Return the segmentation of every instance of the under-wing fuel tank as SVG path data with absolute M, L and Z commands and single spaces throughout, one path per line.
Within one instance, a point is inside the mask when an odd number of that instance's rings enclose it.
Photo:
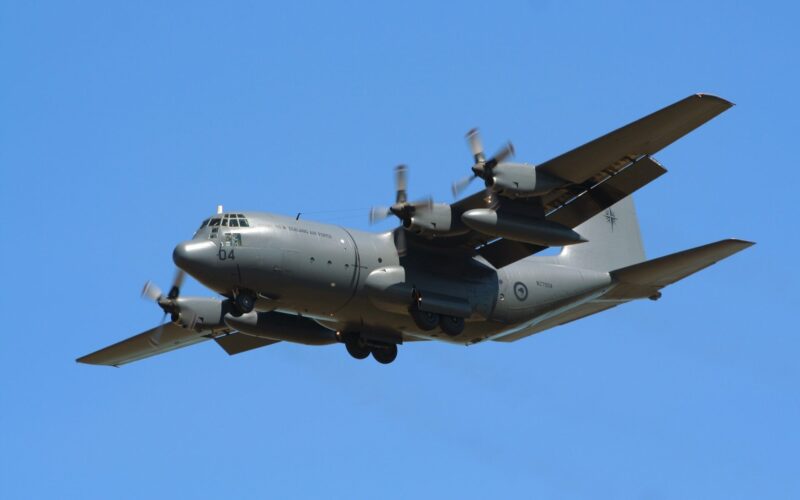
M 581 235 L 569 228 L 557 223 L 543 219 L 539 219 L 501 212 L 486 208 L 470 210 L 464 213 L 461 218 L 466 225 L 479 232 L 497 237 L 544 246 L 562 246 L 585 242 Z

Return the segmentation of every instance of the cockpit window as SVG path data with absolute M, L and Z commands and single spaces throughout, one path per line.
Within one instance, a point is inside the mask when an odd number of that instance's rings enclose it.
M 247 218 L 242 214 L 229 213 L 231 214 L 220 214 L 219 216 L 205 220 L 200 229 L 207 226 L 212 227 L 222 226 L 225 227 L 251 227 Z

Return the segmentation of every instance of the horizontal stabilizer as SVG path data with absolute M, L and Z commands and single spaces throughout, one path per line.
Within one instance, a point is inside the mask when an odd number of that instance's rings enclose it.
M 253 336 L 237 332 L 217 338 L 215 340 L 229 355 L 233 355 L 273 344 L 279 342 L 278 340 L 267 339 Z
M 613 280 L 619 284 L 602 298 L 606 299 L 629 299 L 650 296 L 662 288 L 678 281 L 740 251 L 752 246 L 755 242 L 733 239 L 728 239 L 687 250 L 619 269 L 610 273 Z
M 207 340 L 206 336 L 193 330 L 184 328 L 174 323 L 167 323 L 77 359 L 77 362 L 89 364 L 100 365 L 118 366 Z

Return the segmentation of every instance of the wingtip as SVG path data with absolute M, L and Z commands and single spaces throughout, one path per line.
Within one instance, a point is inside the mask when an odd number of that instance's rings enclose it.
M 118 369 L 119 365 L 102 361 L 104 360 L 99 360 L 93 355 L 97 353 L 86 355 L 75 359 L 75 363 L 97 366 L 112 366 Z
M 726 108 L 729 108 L 735 106 L 735 103 L 714 94 L 700 92 L 693 95 L 699 98 L 717 101 L 722 104 L 724 104 Z
M 727 239 L 721 240 L 716 244 L 721 244 L 732 248 L 736 248 L 734 252 L 738 252 L 746 249 L 756 244 L 756 242 L 752 241 L 735 238 L 729 238 Z

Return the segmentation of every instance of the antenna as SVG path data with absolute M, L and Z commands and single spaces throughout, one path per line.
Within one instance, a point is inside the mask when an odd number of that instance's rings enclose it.
M 218 206 L 217 204 L 217 214 L 222 214 L 223 212 L 223 205 L 219 204 Z

